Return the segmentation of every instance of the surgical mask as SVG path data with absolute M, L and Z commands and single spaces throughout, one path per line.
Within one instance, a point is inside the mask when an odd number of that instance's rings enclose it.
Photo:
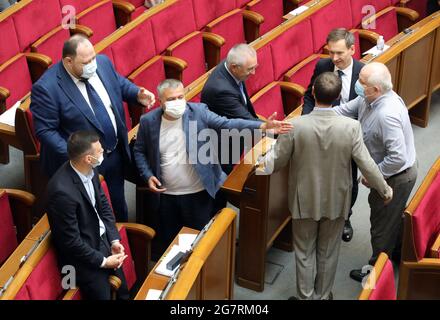
M 97 158 L 93 156 L 90 157 L 95 158 L 93 159 L 97 160 L 97 163 L 92 164 L 92 167 L 95 168 L 101 165 L 104 159 L 104 157 L 102 153 L 99 157 L 100 158 Z
M 82 78 L 89 79 L 94 75 L 97 69 L 97 65 L 96 58 L 86 65 L 83 66 L 83 72 L 81 76 Z
M 360 83 L 358 79 L 355 84 L 355 91 L 357 95 L 365 99 L 366 98 L 365 94 L 365 90 L 363 86 Z
M 175 119 L 177 119 L 181 118 L 185 111 L 186 107 L 186 100 L 184 99 L 176 99 L 178 100 L 174 100 L 165 102 L 165 111 L 164 109 L 165 114 Z

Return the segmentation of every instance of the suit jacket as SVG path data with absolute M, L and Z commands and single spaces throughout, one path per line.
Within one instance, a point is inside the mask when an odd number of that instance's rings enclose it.
M 78 174 L 74 171 L 69 162 L 65 162 L 50 180 L 47 187 L 47 212 L 52 234 L 60 265 L 73 265 L 79 270 L 88 270 L 77 275 L 83 277 L 93 277 L 93 271 L 99 272 L 104 256 L 99 250 L 100 245 L 99 222 L 97 215 L 83 184 Z M 94 187 L 97 211 L 106 228 L 106 234 L 109 242 L 120 238 L 119 233 L 116 228 L 113 213 L 99 181 L 99 174 L 95 168 L 92 182 Z
M 204 147 L 202 155 L 206 155 L 206 140 L 200 141 L 196 136 L 201 130 L 212 129 L 219 133 L 221 129 L 257 129 L 261 126 L 261 121 L 253 121 L 238 119 L 228 119 L 220 116 L 210 111 L 205 104 L 195 103 L 187 103 L 187 108 L 183 116 L 183 128 L 186 138 L 186 149 L 191 163 L 194 163 L 195 169 L 203 185 L 213 199 L 226 179 L 226 175 L 222 170 L 217 158 L 217 154 L 210 153 L 211 161 L 209 164 L 203 164 L 198 161 L 199 150 Z M 134 147 L 134 156 L 137 167 L 142 178 L 146 181 L 152 176 L 156 176 L 161 181 L 159 141 L 163 110 L 159 108 L 146 114 L 141 117 L 139 129 Z M 212 139 L 209 142 L 212 151 L 217 148 Z M 190 127 L 196 123 L 196 127 Z
M 248 95 L 245 84 L 243 83 L 244 90 L 246 98 L 246 103 L 234 78 L 230 75 L 225 66 L 225 62 L 223 59 L 210 75 L 201 92 L 201 102 L 207 104 L 210 110 L 218 115 L 227 117 L 228 118 L 238 118 L 251 120 L 258 119 L 253 106 Z
M 31 103 L 30 107 L 33 117 L 35 132 L 41 143 L 41 150 L 40 150 L 42 165 L 47 174 L 51 176 L 67 159 L 67 138 L 74 132 L 80 130 L 93 130 L 102 136 L 103 131 L 93 112 L 61 62 L 59 62 L 48 70 L 33 86 L 31 96 Z M 116 119 L 119 143 L 122 143 L 126 160 L 130 160 L 130 156 L 125 118 L 122 101 L 125 100 L 132 103 L 136 102 L 139 88 L 128 80 L 117 73 L 109 59 L 103 55 L 97 55 L 97 62 L 98 66 L 97 73 L 103 84 L 111 100 L 113 112 Z
M 324 59 L 320 59 L 316 65 L 309 85 L 304 96 L 304 102 L 303 107 L 302 114 L 309 114 L 313 109 L 315 105 L 315 101 L 312 94 L 312 90 L 313 84 L 316 78 L 321 74 L 325 72 L 333 72 L 335 67 L 334 64 L 330 58 L 326 58 Z M 359 77 L 360 71 L 364 65 L 363 63 L 357 60 L 353 59 L 353 64 L 351 82 L 349 97 L 349 100 L 354 100 L 357 96 L 355 89 L 355 84 Z
M 287 134 L 279 136 L 274 148 L 274 170 L 281 168 L 289 163 L 288 197 L 289 207 L 294 219 L 303 219 L 310 218 L 317 221 L 324 218 L 334 219 L 340 217 L 347 219 L 351 200 L 352 178 L 351 161 L 352 157 L 372 187 L 382 196 L 388 196 L 389 188 L 377 166 L 371 157 L 364 143 L 361 126 L 358 121 L 342 116 L 337 115 L 332 109 L 326 110 L 314 110 L 311 114 L 291 120 L 294 128 Z

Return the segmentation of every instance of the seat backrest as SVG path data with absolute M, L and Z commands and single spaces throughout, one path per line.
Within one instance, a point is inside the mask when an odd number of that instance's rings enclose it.
M 1 191 L 0 189 L 0 266 L 6 260 L 15 249 L 18 245 L 17 240 L 12 213 L 7 192 L 5 190 Z
M 163 52 L 168 46 L 196 30 L 196 25 L 194 15 L 192 8 L 192 0 L 181 0 L 171 5 L 165 9 L 151 17 L 151 22 L 155 45 L 156 43 L 156 53 L 159 54 Z
M 352 25 L 351 9 L 349 0 L 334 0 L 333 2 L 314 13 L 311 17 L 312 32 L 313 36 L 314 50 L 315 53 L 320 53 L 323 47 L 326 43 L 326 39 L 330 31 L 336 28 L 342 28 L 351 29 Z
M 15 300 L 57 300 L 62 298 L 64 291 L 61 285 L 62 283 L 61 274 L 58 265 L 54 248 L 50 247 L 44 254 L 44 255 L 32 271 L 15 297 Z
M 268 84 L 275 80 L 272 60 L 272 53 L 271 44 L 269 43 L 260 48 L 256 49 L 257 53 L 258 68 L 255 70 L 255 74 L 250 76 L 246 82 L 246 86 L 249 96 L 251 97 L 258 91 Z
M 355 1 L 350 1 L 352 17 L 352 28 L 356 28 L 360 27 L 363 19 L 382 10 L 390 5 L 390 0 L 353 0 Z
M 412 215 L 413 234 L 414 238 L 413 241 L 416 251 L 417 259 L 419 260 L 427 256 L 431 247 L 435 241 L 440 232 L 440 172 L 437 172 L 435 177 Z
M 27 63 L 26 57 L 22 54 L 17 54 L 2 65 L 0 65 L 0 85 L 5 88 L 9 90 L 10 94 L 9 98 L 6 101 L 6 107 L 7 109 L 14 105 L 18 101 L 22 99 L 32 88 L 32 82 Z
M 137 277 L 133 257 L 131 252 L 129 240 L 127 234 L 126 229 L 123 225 L 119 230 L 119 232 L 121 239 L 121 243 L 124 247 L 126 256 L 128 257 L 124 260 L 122 267 L 124 275 L 126 279 L 128 290 L 131 290 L 137 279 Z
M 75 10 L 76 15 L 80 13 L 99 2 L 103 0 L 59 0 L 59 1 L 61 8 L 68 6 L 72 6 L 76 9 Z M 67 15 L 67 12 L 63 13 Z
M 207 24 L 216 19 L 224 14 L 237 8 L 235 1 L 213 0 L 192 0 L 194 12 L 197 28 L 199 30 L 206 26 Z
M 317 63 L 321 58 L 320 55 L 314 54 L 311 57 L 305 58 L 309 61 L 303 65 L 299 68 L 297 70 L 288 80 L 291 82 L 301 85 L 303 88 L 307 89 L 314 71 L 315 67 Z
M 387 255 L 385 253 L 381 253 L 378 258 L 376 263 L 372 270 L 371 270 L 367 280 L 364 285 L 364 289 L 359 297 L 360 300 L 396 300 L 396 290 L 395 283 L 393 266 Z
M 360 41 L 359 32 L 357 31 L 353 31 L 355 32 L 352 32 L 355 38 L 355 52 L 353 56 L 354 59 L 360 60 L 362 58 L 362 54 L 360 45 Z
M 41 53 L 46 55 L 52 59 L 52 64 L 59 62 L 62 58 L 62 50 L 64 43 L 70 36 L 70 32 L 62 27 L 58 27 L 50 32 L 51 35 L 39 40 L 38 40 L 31 45 L 31 51 L 34 52 Z
M 370 19 L 374 19 L 374 24 L 375 28 L 373 31 L 383 36 L 384 40 L 387 41 L 399 33 L 398 28 L 398 24 L 396 11 L 394 7 L 389 7 L 379 12 L 374 16 Z
M 416 11 L 420 14 L 419 19 L 423 19 L 427 14 L 427 5 L 428 1 L 412 0 L 411 0 L 407 3 L 406 7 L 407 7 Z M 396 3 L 392 3 L 393 6 Z
M 236 8 L 241 8 L 245 6 L 246 4 L 250 2 L 250 0 L 236 0 Z
M 260 25 L 259 34 L 261 36 L 282 23 L 283 21 L 283 17 L 284 13 L 283 8 L 283 0 L 260 0 L 257 2 L 253 2 L 253 4 L 248 4 L 247 9 L 256 12 L 260 14 L 264 17 L 264 22 Z
M 276 120 L 283 120 L 285 117 L 283 102 L 280 85 L 275 82 L 273 82 L 258 92 L 252 99 L 255 111 L 257 114 L 267 118 L 275 112 L 277 112 Z
M 0 22 L 0 65 L 1 65 L 14 56 L 20 52 L 18 40 L 13 20 L 10 16 L 4 20 Z
M 274 70 L 274 76 L 278 81 L 289 69 L 309 56 L 313 53 L 313 44 L 311 24 L 309 18 L 291 27 L 271 42 L 272 54 Z
M 215 20 L 207 25 L 206 30 L 215 33 L 221 36 L 226 40 L 220 51 L 220 57 L 221 59 L 225 58 L 229 50 L 235 45 L 241 43 L 246 43 L 245 38 L 242 11 L 241 9 L 235 9 L 220 17 Z
M 94 44 L 100 41 L 104 38 L 109 35 L 116 30 L 116 23 L 113 8 L 112 2 L 109 0 L 104 0 L 89 8 L 77 15 L 78 23 L 85 26 L 89 27 L 93 30 L 93 34 L 90 38 L 90 41 Z

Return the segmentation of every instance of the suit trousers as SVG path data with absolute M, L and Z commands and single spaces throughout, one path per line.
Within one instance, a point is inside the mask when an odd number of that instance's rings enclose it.
M 292 221 L 296 268 L 297 294 L 299 299 L 304 300 L 320 300 L 329 299 L 335 278 L 344 223 L 344 217 L 340 217 L 332 220 L 324 218 L 318 221 L 311 219 L 293 219 Z
M 116 270 L 101 268 L 97 270 L 80 269 L 81 274 L 78 274 L 78 282 L 81 293 L 87 300 L 111 300 L 111 289 L 109 281 L 109 276 L 113 274 L 119 278 L 122 282 L 121 286 L 117 292 L 117 299 L 124 300 L 129 300 L 129 293 L 122 267 Z M 105 234 L 101 238 L 99 251 L 103 253 L 105 257 L 111 255 L 111 246 L 108 241 Z
M 417 179 L 417 164 L 415 164 L 404 173 L 391 177 L 386 180 L 389 185 L 393 190 L 393 199 L 387 206 L 376 190 L 371 189 L 368 199 L 371 212 L 370 214 L 372 255 L 369 261 L 369 265 L 374 265 L 380 253 L 385 252 L 388 256 L 393 258 L 393 260 L 400 261 L 401 248 L 403 231 L 403 220 L 404 212 L 408 199 Z
M 110 196 L 115 216 L 118 222 L 128 222 L 128 211 L 125 196 L 124 163 L 123 148 L 120 142 L 116 149 L 110 153 L 104 153 L 104 160 L 102 164 L 98 169 L 100 174 L 103 175 L 108 186 Z

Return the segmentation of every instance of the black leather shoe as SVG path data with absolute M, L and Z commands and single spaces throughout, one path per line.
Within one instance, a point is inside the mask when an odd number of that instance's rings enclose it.
M 369 272 L 364 273 L 361 269 L 353 269 L 355 270 L 351 270 L 350 274 L 350 278 L 351 278 L 356 281 L 361 282 L 362 282 L 363 278 L 367 276 L 368 276 Z
M 348 242 L 352 240 L 353 234 L 353 229 L 350 220 L 346 220 L 345 223 L 343 230 L 342 239 L 344 242 Z
M 293 296 L 292 296 L 287 299 L 289 300 L 299 300 L 297 297 Z

